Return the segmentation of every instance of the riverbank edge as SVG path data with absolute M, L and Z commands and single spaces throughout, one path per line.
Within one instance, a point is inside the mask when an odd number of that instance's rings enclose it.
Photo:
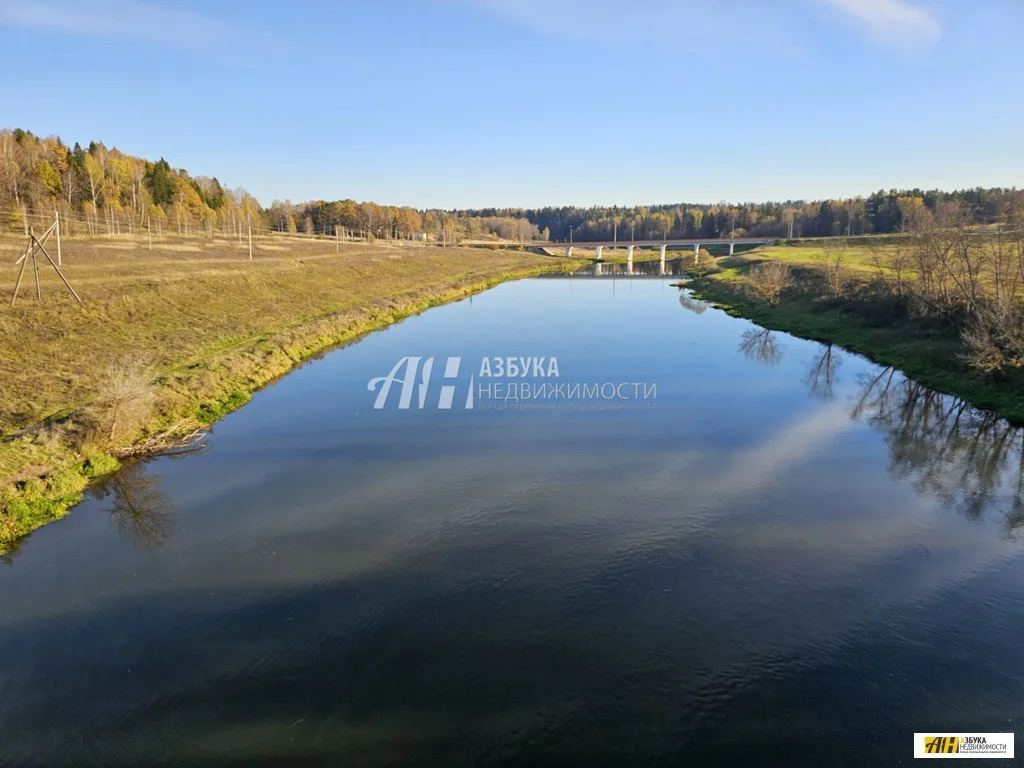
M 402 290 L 362 306 L 343 309 L 265 332 L 214 354 L 202 362 L 185 361 L 164 374 L 159 381 L 160 394 L 177 401 L 175 409 L 155 416 L 141 428 L 146 432 L 159 432 L 186 415 L 192 425 L 207 427 L 248 403 L 256 392 L 268 386 L 306 362 L 436 306 L 456 302 L 505 282 L 573 270 L 587 262 L 574 260 L 533 266 L 498 273 L 482 279 L 471 277 L 442 288 L 434 286 Z M 42 477 L 33 477 L 0 489 L 0 556 L 10 555 L 31 532 L 65 517 L 91 484 L 116 471 L 121 463 L 115 455 L 131 446 L 123 446 L 118 450 L 64 450 L 52 470 Z M 216 397 L 195 398 L 191 393 L 210 390 L 210 379 L 215 379 Z M 161 453 L 159 449 L 134 455 L 133 459 Z M 191 386 L 203 377 L 202 387 Z
M 826 344 L 834 344 L 884 366 L 893 367 L 927 387 L 963 400 L 975 407 L 989 411 L 1017 426 L 1024 426 L 1024 392 L 1017 381 L 988 378 L 972 372 L 956 359 L 956 353 L 938 353 L 934 350 L 923 350 L 913 337 L 904 336 L 908 323 L 888 330 L 860 322 L 850 315 L 839 316 L 813 309 L 814 297 L 805 296 L 799 301 L 787 301 L 785 295 L 775 306 L 746 294 L 740 286 L 711 274 L 694 279 L 685 285 L 696 298 L 706 301 L 733 317 L 749 320 L 767 329 L 784 332 L 796 337 Z

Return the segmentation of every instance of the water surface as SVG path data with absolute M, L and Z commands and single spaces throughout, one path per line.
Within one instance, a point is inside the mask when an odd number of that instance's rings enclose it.
M 521 280 L 415 317 L 304 366 L 216 425 L 202 450 L 129 466 L 99 486 L 68 518 L 31 535 L 0 572 L 0 765 L 552 765 L 709 764 L 765 766 L 910 764 L 914 731 L 1016 731 L 1024 702 L 1024 561 L 1017 528 L 1023 521 L 1020 431 L 857 356 L 762 329 L 709 307 L 661 280 Z M 655 384 L 654 397 L 636 400 L 463 402 L 482 357 L 557 357 L 560 382 Z M 449 356 L 462 358 L 453 409 L 438 410 L 435 385 L 422 408 L 397 409 L 397 389 L 379 411 L 366 384 L 407 356 L 434 357 L 436 385 Z

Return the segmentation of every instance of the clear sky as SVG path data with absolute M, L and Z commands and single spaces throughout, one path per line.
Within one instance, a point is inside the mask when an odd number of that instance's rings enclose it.
M 865 194 L 882 187 L 1024 186 L 1024 0 L 309 0 L 0 0 L 0 45 L 6 65 L 0 89 L 0 125 L 81 142 L 98 139 L 110 146 L 248 189 L 262 201 L 348 198 L 429 207 L 741 201 Z

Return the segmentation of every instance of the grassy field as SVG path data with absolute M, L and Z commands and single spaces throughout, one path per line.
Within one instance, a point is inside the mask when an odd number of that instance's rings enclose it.
M 567 266 L 564 259 L 537 254 L 485 249 L 341 244 L 338 254 L 334 242 L 294 238 L 262 238 L 254 241 L 254 259 L 249 261 L 247 244 L 223 240 L 156 238 L 151 251 L 145 238 L 74 240 L 63 242 L 64 272 L 84 302 L 75 302 L 46 262 L 39 267 L 44 301 L 37 301 L 30 268 L 15 307 L 9 305 L 17 270 L 13 263 L 25 245 L 21 237 L 0 236 L 0 263 L 8 264 L 0 306 L 0 552 L 31 529 L 58 517 L 77 499 L 89 478 L 117 466 L 112 457 L 168 429 L 187 432 L 248 401 L 250 393 L 312 355 L 428 307 L 458 298 L 504 279 Z M 142 370 L 147 374 L 145 398 L 134 398 L 130 418 L 111 419 L 111 403 Z
M 727 279 L 745 274 L 747 268 L 755 263 L 770 260 L 781 260 L 795 267 L 821 267 L 826 261 L 826 244 L 822 239 L 802 241 L 793 241 L 783 245 L 763 246 L 746 253 L 737 253 L 736 259 L 723 258 L 717 259 L 717 277 Z M 850 240 L 847 245 L 844 256 L 843 269 L 850 273 L 852 278 L 869 278 L 876 270 L 874 260 L 876 256 L 883 258 L 892 251 L 892 242 L 868 242 Z
M 987 376 L 972 370 L 962 359 L 963 347 L 957 331 L 944 322 L 919 318 L 908 318 L 870 288 L 875 253 L 883 254 L 890 244 L 849 246 L 843 266 L 848 285 L 843 298 L 830 297 L 823 274 L 824 248 L 820 243 L 768 247 L 748 254 L 717 260 L 713 270 L 691 284 L 697 294 L 735 315 L 745 317 L 765 327 L 826 343 L 835 343 L 884 364 L 896 367 L 925 385 L 993 411 L 1015 423 L 1024 425 L 1024 378 L 1019 373 Z M 758 299 L 745 289 L 747 274 L 753 265 L 777 259 L 789 263 L 794 279 L 775 306 Z

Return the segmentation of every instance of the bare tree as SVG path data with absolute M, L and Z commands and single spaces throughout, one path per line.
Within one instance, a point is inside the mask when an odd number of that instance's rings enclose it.
M 887 292 L 897 299 L 905 300 L 911 293 L 909 268 L 910 270 L 910 261 L 905 242 L 901 240 L 892 247 L 882 247 L 875 245 L 870 246 L 872 263 L 876 270 L 876 274 L 879 282 Z
M 108 366 L 97 400 L 100 412 L 98 425 L 103 431 L 106 442 L 113 447 L 119 440 L 133 439 L 151 412 L 155 395 L 153 380 L 154 372 L 146 360 L 133 355 L 129 355 Z
M 985 373 L 996 373 L 1007 369 L 1024 367 L 1024 305 L 1015 297 L 1003 297 L 977 302 L 967 320 L 962 335 L 965 361 L 974 368 Z
M 781 261 L 769 261 L 754 266 L 749 273 L 749 283 L 754 296 L 773 305 L 777 304 L 783 290 L 791 284 L 791 273 L 788 265 Z
M 990 374 L 1024 367 L 1024 235 L 1019 228 L 1020 217 L 1014 207 L 1009 210 L 1006 218 L 1011 230 L 994 236 L 976 231 L 971 211 L 960 202 L 939 202 L 933 215 L 925 211 L 914 217 L 907 238 L 885 252 L 875 252 L 874 259 L 879 281 L 892 295 L 905 302 L 910 315 L 933 317 L 946 321 L 960 333 L 964 346 L 962 357 L 973 369 Z
M 845 291 L 846 277 L 844 267 L 847 257 L 847 241 L 842 238 L 831 238 L 826 240 L 823 252 L 826 280 L 830 294 L 834 297 L 841 297 Z

